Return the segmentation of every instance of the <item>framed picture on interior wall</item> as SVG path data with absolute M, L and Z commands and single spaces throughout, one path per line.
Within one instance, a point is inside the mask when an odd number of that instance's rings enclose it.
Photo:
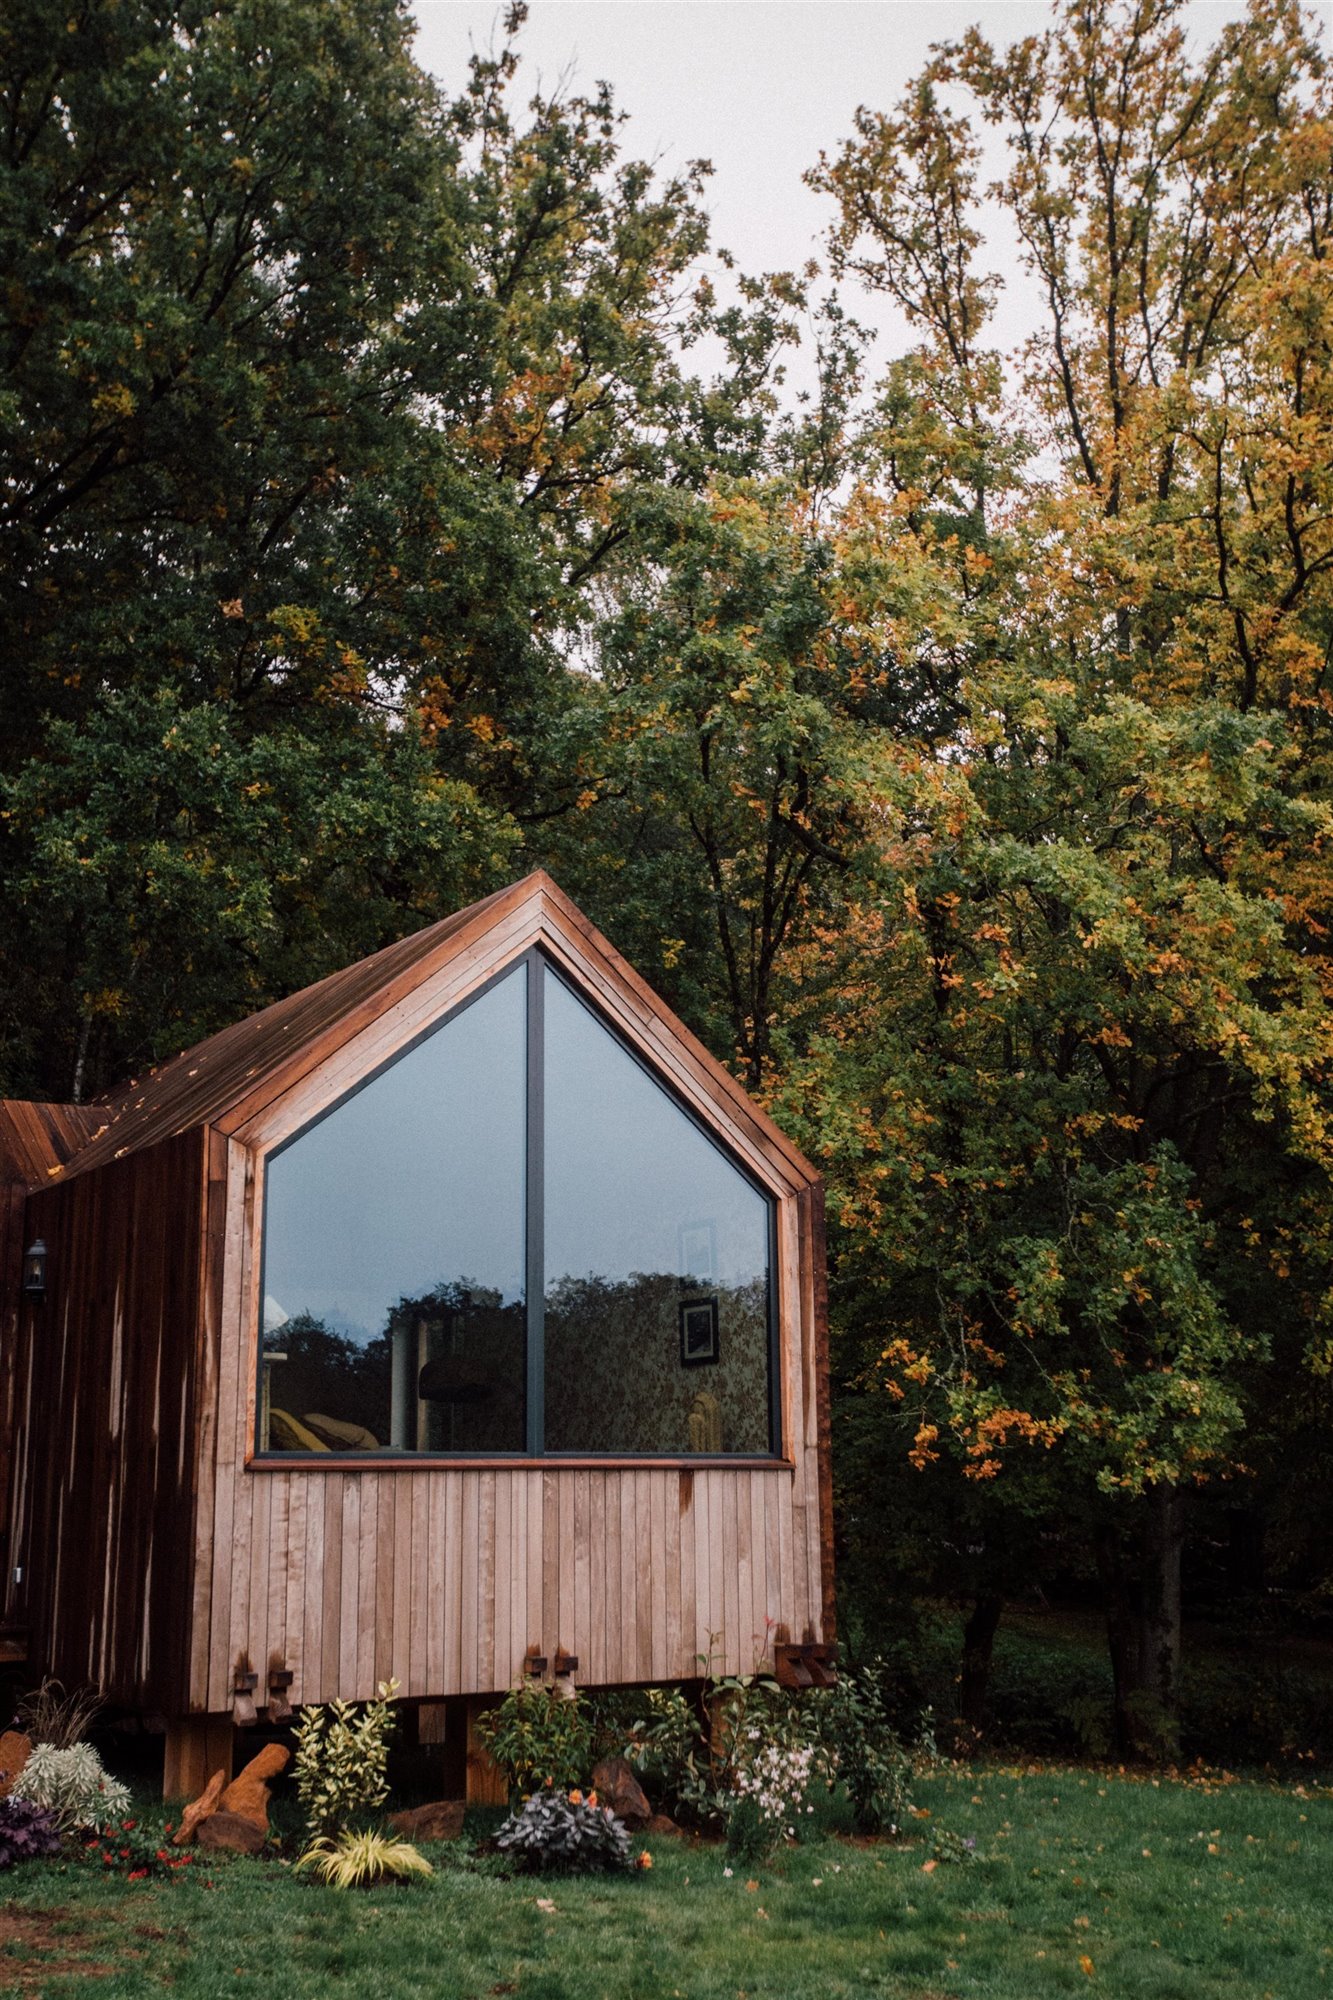
M 683 1278 L 693 1280 L 698 1287 L 715 1285 L 717 1281 L 716 1223 L 710 1219 L 683 1223 L 678 1226 L 678 1273 Z
M 718 1299 L 713 1296 L 681 1301 L 679 1308 L 680 1352 L 681 1365 L 686 1367 L 719 1363 Z

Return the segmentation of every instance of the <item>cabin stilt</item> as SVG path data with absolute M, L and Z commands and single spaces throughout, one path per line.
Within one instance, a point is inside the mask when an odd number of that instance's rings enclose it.
M 503 1772 L 495 1762 L 480 1735 L 477 1726 L 481 1717 L 492 1704 L 484 1700 L 469 1699 L 467 1709 L 466 1800 L 471 1805 L 506 1805 L 508 1801 L 508 1788 Z
M 199 1796 L 214 1773 L 221 1769 L 228 1783 L 233 1775 L 234 1729 L 230 1715 L 194 1715 L 167 1721 L 163 1787 L 163 1798 L 193 1800 Z

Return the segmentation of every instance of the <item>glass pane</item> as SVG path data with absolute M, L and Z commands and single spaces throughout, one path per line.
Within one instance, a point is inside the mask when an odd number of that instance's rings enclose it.
M 545 972 L 545 1404 L 547 1449 L 617 1454 L 762 1453 L 769 1451 L 769 1203 L 557 976 Z
M 525 1444 L 524 1168 L 526 1135 L 526 966 L 520 966 L 271 1159 L 267 1168 L 260 1449 L 516 1452 Z

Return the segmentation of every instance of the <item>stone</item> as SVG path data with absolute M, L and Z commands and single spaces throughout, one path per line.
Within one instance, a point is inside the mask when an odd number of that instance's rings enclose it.
M 669 1816 L 662 1814 L 653 1814 L 641 1831 L 647 1836 L 677 1836 L 680 1832 L 678 1825 Z
M 200 1823 L 212 1815 L 218 1808 L 226 1782 L 225 1773 L 221 1769 L 212 1775 L 203 1793 L 192 1803 L 186 1806 L 178 1829 L 174 1836 L 173 1844 L 186 1845 L 191 1842 Z
M 270 1790 L 267 1780 L 279 1774 L 290 1760 L 290 1752 L 285 1746 L 269 1743 L 244 1768 L 221 1795 L 220 1812 L 250 1820 L 263 1838 L 268 1832 L 267 1806 Z
M 388 1824 L 407 1838 L 428 1842 L 458 1839 L 461 1835 L 465 1805 L 465 1800 L 447 1800 L 427 1804 L 390 1815 Z
M 652 1818 L 652 1809 L 627 1760 L 621 1756 L 601 1761 L 592 1772 L 592 1789 L 596 1792 L 599 1805 L 607 1807 L 631 1830 L 642 1828 Z
M 201 1822 L 198 1828 L 198 1844 L 204 1848 L 251 1855 L 259 1853 L 265 1845 L 266 1834 L 249 1818 L 236 1813 L 219 1809 Z
M 19 1775 L 31 1752 L 32 1744 L 27 1735 L 17 1731 L 7 1730 L 0 1737 L 0 1798 L 7 1796 L 13 1780 Z

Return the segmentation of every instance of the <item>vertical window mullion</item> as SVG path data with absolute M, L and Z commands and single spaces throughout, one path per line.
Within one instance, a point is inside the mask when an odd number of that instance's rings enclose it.
M 528 960 L 527 1025 L 527 1077 L 526 1250 L 527 1361 L 526 1386 L 526 1449 L 530 1455 L 541 1455 L 544 1449 L 544 1306 L 545 1302 L 544 1241 L 544 967 L 540 953 L 534 950 Z

